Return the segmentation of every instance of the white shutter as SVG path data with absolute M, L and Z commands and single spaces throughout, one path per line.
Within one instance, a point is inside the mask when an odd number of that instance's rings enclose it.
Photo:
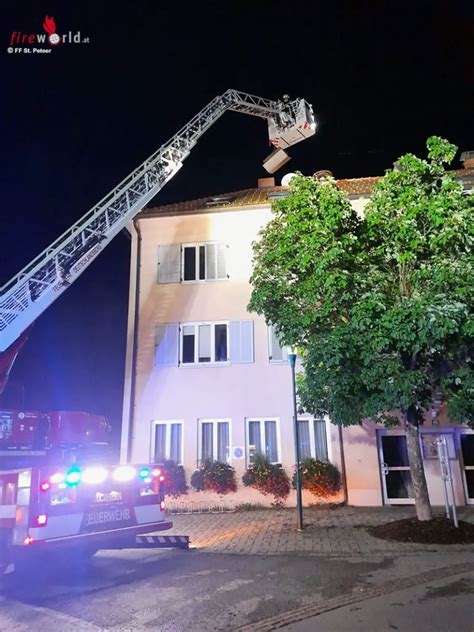
M 230 362 L 237 363 L 254 363 L 253 322 L 254 321 L 249 320 L 243 321 L 230 321 Z
M 206 244 L 206 280 L 216 280 L 216 248 L 217 248 L 216 244 Z
M 158 248 L 158 283 L 176 283 L 181 281 L 180 271 L 181 265 L 181 244 L 175 244 L 173 245 L 160 245 Z
M 227 246 L 224 244 L 217 244 L 217 279 L 227 279 L 226 258 Z
M 270 362 L 279 362 L 283 361 L 285 362 L 288 360 L 288 356 L 286 348 L 281 346 L 278 338 L 276 333 L 276 329 L 273 325 L 269 325 L 269 336 L 270 358 Z
M 179 327 L 177 323 L 165 325 L 157 325 L 155 331 L 155 366 L 160 367 L 165 367 L 178 366 L 178 359 Z

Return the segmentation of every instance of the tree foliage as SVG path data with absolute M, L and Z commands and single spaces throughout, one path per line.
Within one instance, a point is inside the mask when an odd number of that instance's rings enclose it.
M 266 321 L 276 326 L 283 343 L 298 343 L 304 355 L 304 372 L 299 377 L 299 395 L 302 408 L 319 415 L 329 414 L 333 422 L 344 425 L 357 424 L 367 417 L 389 425 L 399 422 L 390 412 L 400 409 L 416 425 L 422 423 L 424 414 L 446 401 L 451 421 L 474 424 L 474 384 L 473 369 L 474 347 L 474 272 L 472 248 L 474 240 L 473 197 L 465 194 L 461 183 L 446 168 L 456 154 L 456 147 L 440 137 L 431 137 L 427 142 L 428 160 L 407 153 L 376 185 L 363 217 L 355 212 L 346 196 L 333 179 L 317 180 L 297 175 L 291 182 L 289 195 L 274 204 L 272 220 L 262 231 L 254 247 L 253 289 L 249 309 L 265 316 Z

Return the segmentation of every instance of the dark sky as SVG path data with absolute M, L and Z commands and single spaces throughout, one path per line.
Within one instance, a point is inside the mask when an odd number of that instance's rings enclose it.
M 134 2 L 2 2 L 0 36 L 1 95 L 0 100 L 1 284 L 19 270 L 174 133 L 216 95 L 230 87 L 270 98 L 303 96 L 312 103 L 320 126 L 317 136 L 293 149 L 290 169 L 310 174 L 319 169 L 331 169 L 337 178 L 382 174 L 404 151 L 423 152 L 425 139 L 432 134 L 443 135 L 463 149 L 474 149 L 473 104 L 474 20 L 472 3 L 434 0 L 334 2 L 197 2 L 191 11 L 185 3 L 138 0 Z M 120 234 L 102 255 L 37 322 L 12 371 L 10 397 L 25 391 L 25 405 L 32 408 L 72 408 L 107 414 L 115 425 L 120 422 L 128 287 L 129 242 Z M 253 186 L 264 173 L 260 162 L 269 153 L 265 122 L 230 112 L 202 139 L 177 176 L 155 200 L 164 203 Z M 90 38 L 90 44 L 60 46 L 48 55 L 7 54 L 12 32 L 41 33 L 45 15 L 54 16 L 59 33 L 79 31 Z

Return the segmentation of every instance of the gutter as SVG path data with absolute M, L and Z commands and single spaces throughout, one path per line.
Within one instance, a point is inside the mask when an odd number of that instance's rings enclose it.
M 132 347 L 131 372 L 130 402 L 129 409 L 129 418 L 127 444 L 127 462 L 130 463 L 132 454 L 133 428 L 135 408 L 136 390 L 136 379 L 137 357 L 139 317 L 140 305 L 139 306 L 140 293 L 141 251 L 142 237 L 139 221 L 136 217 L 133 222 L 137 235 L 137 251 L 136 274 L 135 290 L 134 313 L 133 338 Z

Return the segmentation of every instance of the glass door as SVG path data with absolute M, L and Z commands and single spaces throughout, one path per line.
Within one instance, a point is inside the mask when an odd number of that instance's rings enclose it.
M 463 460 L 462 466 L 465 491 L 467 504 L 474 504 L 474 434 L 466 433 L 461 433 L 460 438 L 461 448 Z
M 406 441 L 406 436 L 401 434 L 386 434 L 387 431 L 378 431 L 378 442 L 382 484 L 384 500 L 385 504 L 413 504 L 414 500 Z

